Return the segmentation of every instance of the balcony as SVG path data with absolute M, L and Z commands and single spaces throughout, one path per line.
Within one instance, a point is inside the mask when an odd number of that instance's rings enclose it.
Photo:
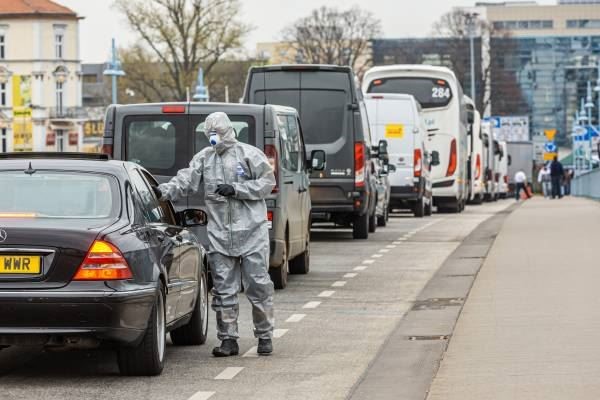
M 65 107 L 59 108 L 53 107 L 55 108 L 48 108 L 48 117 L 51 119 L 82 119 L 87 117 L 87 111 L 82 107 Z

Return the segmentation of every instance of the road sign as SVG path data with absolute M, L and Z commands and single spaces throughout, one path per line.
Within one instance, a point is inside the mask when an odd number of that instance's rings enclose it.
M 530 141 L 529 118 L 528 116 L 499 116 L 490 118 L 493 128 L 494 137 L 496 140 L 509 142 L 522 141 Z
M 544 149 L 546 153 L 556 153 L 558 150 L 557 145 L 553 142 L 548 142 L 544 145 Z
M 553 141 L 555 136 L 556 136 L 557 130 L 555 129 L 546 129 L 548 130 L 544 130 L 544 133 L 549 142 L 551 142 Z

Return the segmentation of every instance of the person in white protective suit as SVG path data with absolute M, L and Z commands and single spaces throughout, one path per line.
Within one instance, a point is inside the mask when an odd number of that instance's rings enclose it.
M 239 354 L 238 339 L 238 317 L 239 311 L 238 296 L 242 282 L 247 297 L 251 303 L 255 337 L 259 339 L 257 351 L 260 355 L 272 354 L 272 334 L 274 325 L 273 306 L 274 287 L 268 273 L 269 241 L 265 197 L 270 194 L 276 183 L 273 169 L 264 153 L 255 147 L 239 142 L 228 116 L 222 112 L 216 112 L 206 117 L 205 130 L 211 144 L 193 157 L 188 168 L 182 169 L 167 183 L 159 185 L 156 191 L 161 199 L 175 200 L 196 192 L 204 188 L 208 225 L 207 229 L 210 246 L 208 255 L 214 286 L 212 308 L 216 312 L 218 337 L 222 344 L 212 350 L 215 357 L 225 357 Z

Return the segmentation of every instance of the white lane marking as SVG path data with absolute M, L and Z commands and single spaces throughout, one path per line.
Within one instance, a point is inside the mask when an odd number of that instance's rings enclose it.
M 390 250 L 386 248 L 387 249 L 380 249 L 379 252 L 382 253 L 388 253 Z
M 244 368 L 245 367 L 227 367 L 218 375 L 213 379 L 218 380 L 230 380 L 232 379 L 241 372 Z
M 396 240 L 401 241 L 406 241 L 406 238 L 404 237 L 400 237 Z
M 274 329 L 273 334 L 273 338 L 280 338 L 284 336 L 289 330 L 290 329 Z
M 355 271 L 363 271 L 367 269 L 369 267 L 365 266 L 358 266 L 353 269 Z
M 366 264 L 372 264 L 376 261 L 374 260 L 365 260 L 361 263 Z
M 324 291 L 319 294 L 318 297 L 331 297 L 335 292 L 336 291 L 326 290 L 328 291 Z
M 386 248 L 391 249 L 393 249 L 397 247 L 395 244 L 391 244 L 393 245 L 387 245 Z
M 305 314 L 294 314 L 290 316 L 285 322 L 299 322 L 307 315 Z
M 334 287 L 342 287 L 346 285 L 346 281 L 338 281 L 334 282 L 331 286 Z
M 380 254 L 375 254 L 370 257 L 374 258 L 380 258 L 383 256 Z
M 396 245 L 400 245 L 404 242 L 402 241 L 394 241 L 393 244 Z
M 247 352 L 242 355 L 242 357 L 247 358 L 251 358 L 258 357 L 257 350 L 257 346 L 253 346 L 255 347 L 250 348 Z
M 207 400 L 215 394 L 215 392 L 207 392 L 199 391 L 190 397 L 188 400 Z
M 311 301 L 307 303 L 301 308 L 306 309 L 314 309 L 318 307 L 321 303 L 320 301 Z
M 357 276 L 359 274 L 355 273 L 347 273 L 342 277 L 347 278 L 353 278 Z

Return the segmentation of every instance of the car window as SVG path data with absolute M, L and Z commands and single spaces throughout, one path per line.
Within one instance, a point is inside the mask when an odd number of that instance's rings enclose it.
M 182 160 L 188 156 L 188 140 L 185 133 L 187 124 L 185 116 L 148 115 L 149 116 L 133 116 L 125 118 L 125 134 L 126 138 L 125 149 L 125 156 L 126 160 L 134 162 L 149 170 L 152 174 L 174 176 L 178 170 L 186 164 Z
M 298 168 L 298 150 L 297 139 L 298 135 L 297 126 L 294 126 L 295 132 L 292 132 L 288 122 L 288 118 L 286 115 L 278 114 L 277 119 L 279 134 L 281 153 L 281 166 L 288 171 L 296 172 Z
M 300 166 L 300 161 L 302 154 L 302 146 L 300 138 L 300 134 L 297 122 L 295 116 L 288 115 L 286 116 L 287 122 L 288 132 L 288 143 L 286 144 L 289 148 L 290 158 L 290 171 L 298 171 Z
M 228 116 L 232 123 L 238 141 L 248 144 L 256 145 L 256 125 L 255 120 L 252 116 L 244 115 L 228 115 Z M 194 136 L 195 154 L 210 145 L 208 139 L 206 136 L 205 126 L 204 122 L 207 116 L 208 115 L 201 115 L 196 121 L 194 132 Z
M 168 201 L 159 201 L 159 206 L 161 207 L 164 218 L 162 221 L 170 225 L 177 225 L 174 210 L 171 203 Z M 150 175 L 144 171 L 140 171 L 146 181 L 152 186 L 158 186 L 158 182 Z
M 296 116 L 289 116 L 288 118 L 292 119 L 294 124 L 297 126 L 298 132 L 299 154 L 299 171 L 304 171 L 306 168 L 306 163 L 305 144 L 303 138 L 303 132 L 301 126 L 300 119 Z
M 137 192 L 141 203 L 142 210 L 147 221 L 151 223 L 159 223 L 163 222 L 163 213 L 155 196 L 147 184 L 138 170 L 135 170 L 131 175 L 131 181 Z

